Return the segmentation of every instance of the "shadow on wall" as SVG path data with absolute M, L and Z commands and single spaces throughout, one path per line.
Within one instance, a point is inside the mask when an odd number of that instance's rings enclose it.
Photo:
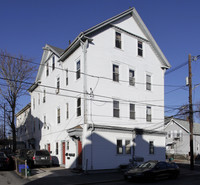
M 85 145 L 82 149 L 82 153 L 80 153 L 81 157 L 79 156 L 74 156 L 76 158 L 73 163 L 69 163 L 72 157 L 66 157 L 66 162 L 71 164 L 70 167 L 80 167 L 80 158 L 82 158 L 82 169 L 86 171 L 89 170 L 118 169 L 120 165 L 128 164 L 130 159 L 131 159 L 135 156 L 142 158 L 144 158 L 144 161 L 151 160 L 165 160 L 165 147 L 156 147 L 160 142 L 160 146 L 164 146 L 165 142 L 165 135 L 157 132 L 153 133 L 155 135 L 151 135 L 148 133 L 139 131 L 136 135 L 132 132 L 124 132 L 119 134 L 115 132 L 95 131 L 91 133 L 91 130 L 87 138 L 87 142 L 91 144 Z M 134 139 L 132 139 L 132 135 L 135 135 Z M 134 143 L 135 147 L 133 147 L 131 143 Z M 75 151 L 69 151 L 69 153 L 73 153 Z M 117 139 L 118 141 L 118 147 L 117 144 Z
M 43 123 L 39 118 L 35 117 L 32 116 L 31 112 L 30 110 L 24 121 L 24 124 L 17 128 L 17 149 L 34 149 L 38 150 L 41 149 L 40 143 L 42 134 L 42 129 L 44 132 L 49 130 L 50 129 L 49 125 Z M 52 159 L 53 165 L 58 166 L 59 164 L 59 162 L 57 156 L 52 156 Z M 47 147 L 46 149 L 51 153 L 51 152 L 50 148 Z

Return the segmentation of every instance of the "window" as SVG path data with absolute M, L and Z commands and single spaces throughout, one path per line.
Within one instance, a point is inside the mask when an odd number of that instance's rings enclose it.
M 151 141 L 149 143 L 149 154 L 154 154 L 154 143 L 155 142 Z
M 55 68 L 55 56 L 53 56 L 52 59 L 52 70 L 56 69 Z
M 79 79 L 80 77 L 80 61 L 78 61 L 77 64 L 76 77 L 76 79 Z
M 56 142 L 56 155 L 58 155 L 58 142 Z
M 135 119 L 135 104 L 130 104 L 130 119 Z
M 44 129 L 46 129 L 46 116 L 44 114 Z
M 67 141 L 67 145 L 66 150 L 69 150 L 69 141 Z
M 60 108 L 57 108 L 57 122 L 59 125 L 60 121 Z
M 152 91 L 151 90 L 151 76 L 150 75 L 146 75 L 146 90 Z
M 117 140 L 117 154 L 123 154 L 123 151 L 122 140 Z
M 68 84 L 68 69 L 66 69 L 66 87 Z
M 58 76 L 57 81 L 57 93 L 59 93 L 60 85 L 60 78 Z
M 119 118 L 120 111 L 119 106 L 119 101 L 114 100 L 113 103 L 113 117 L 118 117 Z
M 135 77 L 134 70 L 129 70 L 129 85 L 134 86 L 135 86 Z
M 171 132 L 169 130 L 168 134 L 168 138 L 171 138 Z
M 44 89 L 43 94 L 43 103 L 47 102 L 46 101 L 46 91 Z
M 147 106 L 146 109 L 146 120 L 147 122 L 151 122 L 151 107 Z
M 125 150 L 126 154 L 131 154 L 131 144 L 130 140 L 125 140 Z
M 143 43 L 140 41 L 138 41 L 138 56 L 141 56 L 142 58 L 143 54 Z
M 69 117 L 69 103 L 66 103 L 66 119 L 70 118 Z
M 33 109 L 35 109 L 35 98 L 33 98 Z
M 81 98 L 78 98 L 77 101 L 77 117 L 80 116 L 81 116 Z
M 116 31 L 115 38 L 115 47 L 121 49 L 121 33 L 117 32 Z
M 38 93 L 38 105 L 40 105 L 40 93 Z
M 118 82 L 119 82 L 119 66 L 118 65 L 114 65 L 113 63 L 113 81 Z
M 46 68 L 46 76 L 50 75 L 49 74 L 49 66 L 47 61 Z

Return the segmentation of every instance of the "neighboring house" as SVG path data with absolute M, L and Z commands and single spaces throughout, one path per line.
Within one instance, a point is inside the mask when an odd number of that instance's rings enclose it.
M 31 103 L 29 103 L 21 110 L 15 115 L 16 117 L 16 121 L 17 139 L 17 143 L 24 142 L 24 145 L 21 144 L 21 147 L 24 147 L 28 149 L 39 149 L 39 144 L 40 140 L 39 135 L 40 137 L 40 125 L 38 128 L 38 123 L 36 128 L 36 124 L 36 120 L 34 119 L 33 118 L 31 112 Z M 19 149 L 19 145 L 18 143 L 18 147 Z
M 52 156 L 58 159 L 59 163 L 67 168 L 73 168 L 77 167 L 86 170 L 109 169 L 117 168 L 121 164 L 128 163 L 133 156 L 137 156 L 148 160 L 152 159 L 165 160 L 165 133 L 163 132 L 164 124 L 164 78 L 165 72 L 170 66 L 170 65 L 135 9 L 131 8 L 79 34 L 71 44 L 64 50 L 48 45 L 43 48 L 43 54 L 35 82 L 29 89 L 31 96 L 31 114 L 35 122 L 37 128 L 40 123 L 41 130 L 35 129 L 40 132 L 39 145 L 41 149 L 45 148 L 52 152 Z
M 190 136 L 189 121 L 181 119 L 173 118 L 166 118 L 165 127 L 165 132 L 167 133 L 166 138 L 166 154 L 169 156 L 174 155 L 174 157 L 182 157 L 180 156 L 187 158 L 189 157 L 190 145 Z M 193 132 L 193 147 L 194 155 L 200 154 L 200 124 L 198 123 L 194 123 Z

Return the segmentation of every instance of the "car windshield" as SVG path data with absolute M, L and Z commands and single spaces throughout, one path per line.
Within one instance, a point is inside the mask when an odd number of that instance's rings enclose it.
M 48 151 L 36 151 L 36 155 L 39 156 L 49 156 L 50 155 Z
M 156 164 L 156 163 L 152 161 L 153 162 L 146 162 L 138 166 L 138 168 L 153 168 Z

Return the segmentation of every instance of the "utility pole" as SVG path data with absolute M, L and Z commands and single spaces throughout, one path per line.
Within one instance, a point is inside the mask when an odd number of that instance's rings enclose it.
M 188 60 L 189 78 L 188 76 L 189 80 L 188 78 L 189 82 L 189 120 L 190 136 L 190 169 L 193 170 L 194 168 L 194 161 L 193 146 L 193 112 L 192 97 L 192 77 L 191 62 L 191 54 L 189 54 L 188 59 Z
M 6 115 L 5 110 L 5 102 L 4 105 L 4 135 L 3 136 L 5 137 L 3 137 L 5 141 L 6 137 L 6 133 L 5 130 L 6 132 L 5 126 L 6 128 L 5 119 Z

